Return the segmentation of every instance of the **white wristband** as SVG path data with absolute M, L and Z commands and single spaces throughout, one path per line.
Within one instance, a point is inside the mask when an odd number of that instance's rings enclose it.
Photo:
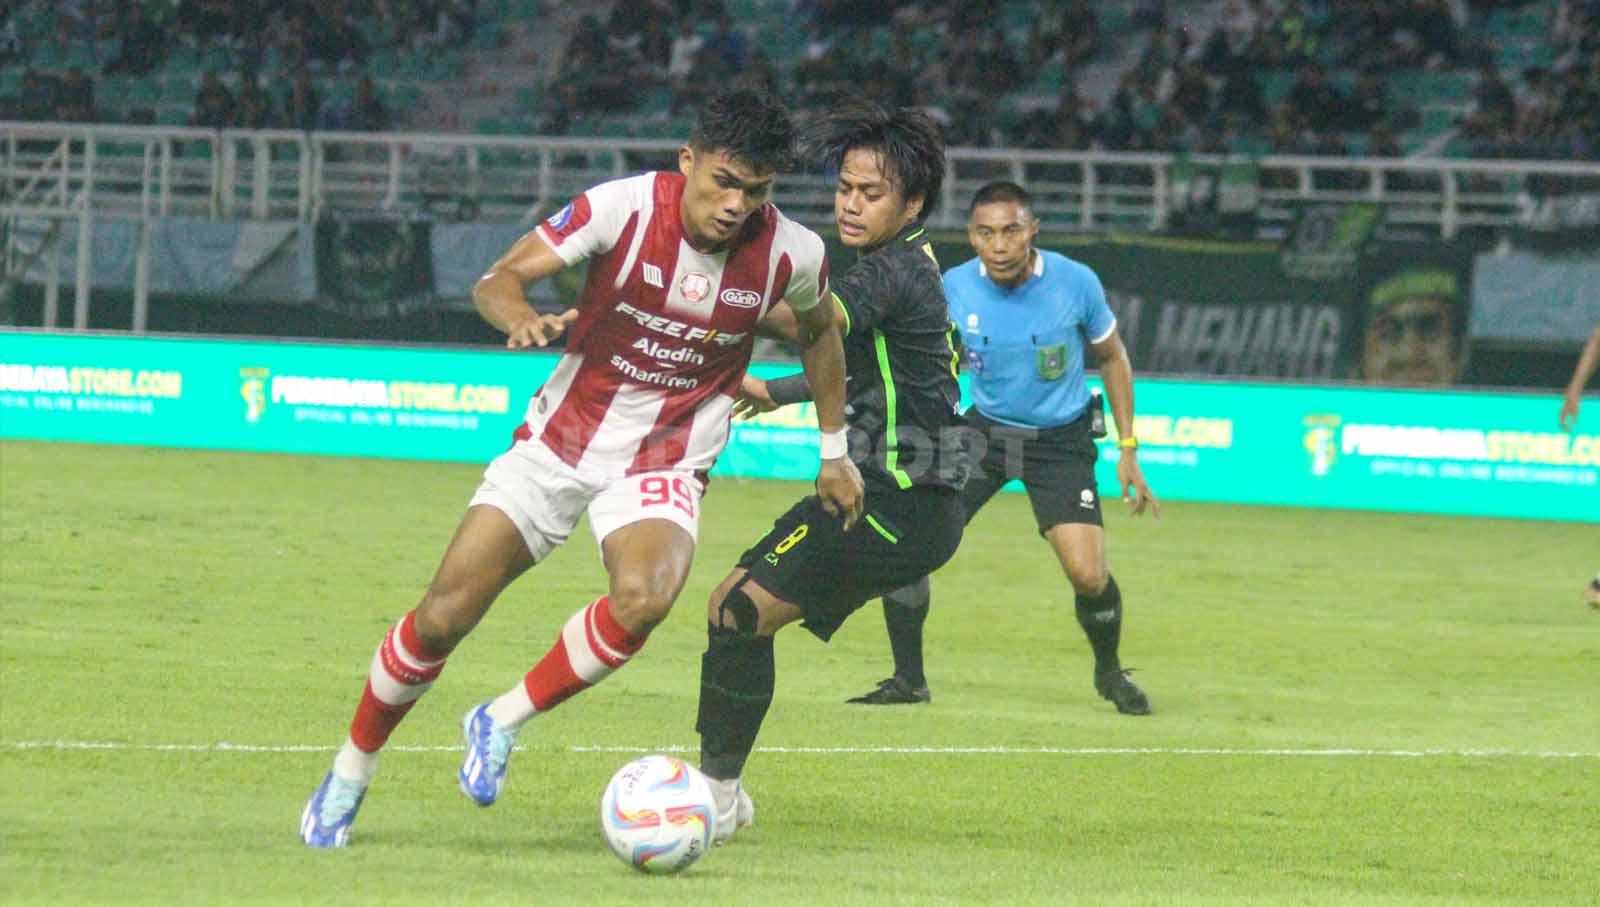
M 847 456 L 848 450 L 847 433 L 844 428 L 833 432 L 820 432 L 820 455 L 823 460 L 837 459 Z

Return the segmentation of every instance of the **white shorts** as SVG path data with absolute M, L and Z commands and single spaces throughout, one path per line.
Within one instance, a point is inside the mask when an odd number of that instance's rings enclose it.
M 469 505 L 490 505 L 506 514 L 518 528 L 536 562 L 544 559 L 551 551 L 566 541 L 580 518 L 586 511 L 597 543 L 616 530 L 645 519 L 665 519 L 677 524 L 697 540 L 700 500 L 705 488 L 691 471 L 665 470 L 623 476 L 587 474 L 566 464 L 537 439 L 518 440 L 512 448 L 491 461 Z

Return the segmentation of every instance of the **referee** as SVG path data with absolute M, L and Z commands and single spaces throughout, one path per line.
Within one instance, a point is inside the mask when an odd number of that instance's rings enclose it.
M 1001 180 L 979 188 L 969 209 L 968 238 L 978 257 L 944 273 L 950 312 L 965 344 L 975 404 L 965 418 L 983 440 L 961 499 L 968 522 L 1011 479 L 1023 481 L 1041 535 L 1050 543 L 1074 589 L 1076 616 L 1094 653 L 1094 689 L 1124 714 L 1143 715 L 1151 711 L 1150 701 L 1121 665 L 1118 652 L 1123 612 L 1121 594 L 1107 564 L 1101 508 L 1094 475 L 1096 422 L 1103 424 L 1102 404 L 1086 388 L 1083 347 L 1092 349 L 1109 399 L 1119 439 L 1118 480 L 1134 515 L 1161 508 L 1139 469 L 1133 424 L 1134 398 L 1131 366 L 1098 278 L 1090 268 L 1059 254 L 1033 247 L 1039 227 L 1024 188 Z M 922 632 L 930 601 L 927 578 L 885 596 L 884 611 L 895 662 L 895 674 L 852 702 L 870 704 L 930 702 L 922 655 Z

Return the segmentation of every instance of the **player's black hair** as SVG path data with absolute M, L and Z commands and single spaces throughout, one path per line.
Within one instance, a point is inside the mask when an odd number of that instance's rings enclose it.
M 689 144 L 698 151 L 711 153 L 722 152 L 761 173 L 778 172 L 789 169 L 793 165 L 796 130 L 790 113 L 782 103 L 766 93 L 752 90 L 734 90 L 714 96 L 699 111 Z
M 1017 183 L 1006 180 L 996 180 L 985 184 L 977 190 L 969 208 L 969 214 L 981 205 L 999 202 L 1013 202 L 1031 210 L 1031 200 L 1027 191 Z
M 827 112 L 807 130 L 802 142 L 804 157 L 819 163 L 827 172 L 837 173 L 849 151 L 872 150 L 880 156 L 886 176 L 897 184 L 905 200 L 921 196 L 923 203 L 917 219 L 922 221 L 938 207 L 945 173 L 945 145 L 939 125 L 923 111 L 906 107 L 890 109 L 873 102 L 858 102 Z

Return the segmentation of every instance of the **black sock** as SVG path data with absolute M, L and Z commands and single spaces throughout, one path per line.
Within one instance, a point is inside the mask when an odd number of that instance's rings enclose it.
M 906 681 L 913 687 L 926 686 L 923 657 L 923 628 L 928 612 L 930 600 L 929 580 L 925 577 L 916 583 L 890 592 L 883 599 L 884 616 L 895 664 L 895 675 Z
M 1074 600 L 1077 619 L 1091 645 L 1095 661 L 1095 672 L 1097 676 L 1121 669 L 1118 653 L 1123 614 L 1120 591 L 1114 578 L 1108 576 L 1106 586 L 1098 596 L 1087 596 L 1079 592 Z
M 701 770 L 712 779 L 725 780 L 740 777 L 772 699 L 775 683 L 775 667 L 772 638 L 746 634 L 708 624 L 708 647 L 702 658 L 702 672 L 698 716 L 696 729 L 701 735 Z

